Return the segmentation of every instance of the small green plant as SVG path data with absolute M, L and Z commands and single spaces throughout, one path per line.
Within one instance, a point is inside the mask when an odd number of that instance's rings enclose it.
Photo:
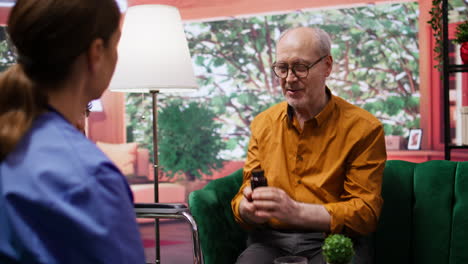
M 456 27 L 455 37 L 456 38 L 452 41 L 458 44 L 461 44 L 465 42 L 468 42 L 468 21 L 464 21 L 464 22 L 460 24 Z
M 341 234 L 332 234 L 326 238 L 322 247 L 322 252 L 325 259 L 327 263 L 334 264 L 346 264 L 350 262 L 355 253 L 353 247 L 353 243 L 351 239 Z

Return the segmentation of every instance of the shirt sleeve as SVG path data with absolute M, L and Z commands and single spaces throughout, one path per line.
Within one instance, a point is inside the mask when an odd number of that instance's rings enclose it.
M 346 166 L 346 176 L 343 193 L 341 197 L 342 202 L 324 204 L 326 209 L 330 214 L 331 218 L 330 228 L 332 233 L 343 233 L 364 235 L 374 231 L 376 228 L 381 209 L 383 202 L 381 195 L 381 187 L 386 158 L 386 152 L 383 127 L 380 124 L 374 128 L 369 130 L 353 148 L 349 156 Z
M 8 210 L 11 219 L 15 219 L 14 227 L 24 248 L 23 256 L 25 262 L 38 263 L 145 263 L 143 247 L 136 221 L 133 206 L 126 181 L 113 165 L 108 164 L 99 167 L 94 175 L 88 177 L 81 183 L 69 189 L 60 191 L 56 188 L 58 184 L 45 181 L 38 185 L 32 196 L 27 193 L 11 193 L 6 197 L 8 201 Z M 45 179 L 49 177 L 41 177 Z
M 247 229 L 251 229 L 253 226 L 244 221 L 240 215 L 239 209 L 240 203 L 243 198 L 243 189 L 250 184 L 251 173 L 253 169 L 260 167 L 260 163 L 257 138 L 256 140 L 255 136 L 253 132 L 249 142 L 247 157 L 243 170 L 243 182 L 236 196 L 232 199 L 231 204 L 232 209 L 236 222 L 240 224 L 243 228 Z

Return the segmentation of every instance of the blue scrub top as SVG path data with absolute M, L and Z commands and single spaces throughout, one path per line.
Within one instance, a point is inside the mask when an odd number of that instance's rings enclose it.
M 115 165 L 88 139 L 54 110 L 40 115 L 34 122 L 31 128 L 12 152 L 0 164 L 0 263 L 42 263 L 46 264 L 63 263 L 114 263 L 145 263 L 144 251 L 133 208 L 133 198 L 127 182 Z

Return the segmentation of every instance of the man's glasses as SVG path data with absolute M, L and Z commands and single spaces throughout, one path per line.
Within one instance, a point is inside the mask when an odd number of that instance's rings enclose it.
M 295 64 L 291 66 L 291 69 L 294 75 L 298 78 L 306 78 L 308 75 L 309 69 L 313 67 L 317 64 L 322 60 L 328 56 L 329 55 L 325 55 L 320 58 L 314 62 L 308 65 L 302 64 Z M 272 68 L 275 74 L 278 78 L 287 78 L 290 69 L 288 64 L 277 64 L 275 63 Z

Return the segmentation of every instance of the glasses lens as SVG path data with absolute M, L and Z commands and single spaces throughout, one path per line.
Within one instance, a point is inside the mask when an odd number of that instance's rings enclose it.
M 274 69 L 275 74 L 280 78 L 285 78 L 287 75 L 289 70 L 287 66 L 281 65 L 277 65 L 279 66 L 274 66 L 273 71 Z
M 308 72 L 308 69 L 306 65 L 301 64 L 297 64 L 293 66 L 293 70 L 299 78 L 300 77 L 306 77 Z

